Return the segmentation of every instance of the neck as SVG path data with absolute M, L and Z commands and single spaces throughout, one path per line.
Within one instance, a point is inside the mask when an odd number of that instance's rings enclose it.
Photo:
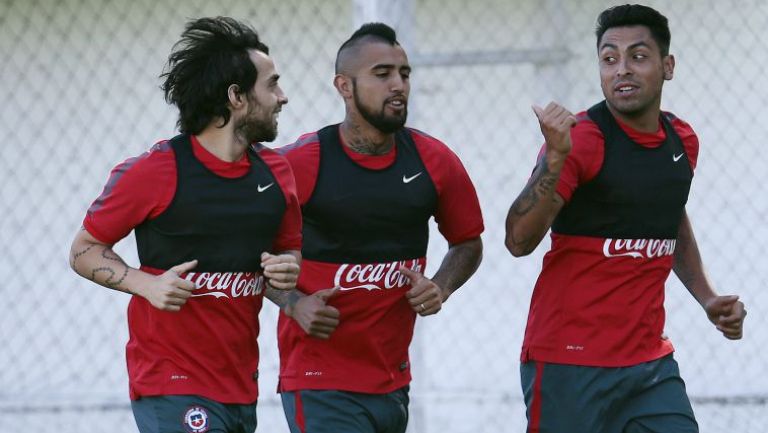
M 660 106 L 658 105 L 651 109 L 646 110 L 640 113 L 630 113 L 632 114 L 621 113 L 616 110 L 609 104 L 608 105 L 609 110 L 613 116 L 624 124 L 637 131 L 648 133 L 654 133 L 658 131 L 659 125 L 659 121 L 661 113 Z
M 344 145 L 353 151 L 357 153 L 368 155 L 383 155 L 389 152 L 392 148 L 394 144 L 394 133 L 384 133 L 380 131 L 366 122 L 347 116 L 341 125 L 340 132 Z
M 234 131 L 232 118 L 223 128 L 217 127 L 218 122 L 214 122 L 196 136 L 198 140 L 203 147 L 222 161 L 231 162 L 235 162 L 240 160 L 245 152 L 249 144 L 245 141 L 244 137 L 239 137 Z

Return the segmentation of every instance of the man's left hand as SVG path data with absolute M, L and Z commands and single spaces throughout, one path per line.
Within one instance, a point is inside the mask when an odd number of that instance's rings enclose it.
M 413 310 L 422 316 L 426 316 L 435 314 L 441 310 L 443 301 L 443 292 L 441 288 L 432 281 L 421 274 L 405 267 L 401 266 L 399 270 L 403 275 L 409 279 L 412 287 L 406 294 L 406 296 Z
M 743 332 L 743 323 L 747 313 L 743 304 L 736 295 L 729 295 L 725 296 L 716 296 L 712 298 L 705 303 L 704 308 L 710 321 L 715 324 L 717 329 L 722 332 L 725 337 L 732 340 L 737 340 L 742 338 Z
M 286 290 L 291 290 L 295 288 L 299 272 L 299 265 L 295 256 L 290 254 L 283 254 L 275 255 L 265 252 L 261 256 L 261 265 L 263 269 L 263 276 L 268 279 L 268 284 L 275 289 Z

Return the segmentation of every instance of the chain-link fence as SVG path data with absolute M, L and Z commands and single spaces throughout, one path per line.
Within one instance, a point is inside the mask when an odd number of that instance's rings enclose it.
M 507 208 L 522 187 L 532 167 L 541 139 L 530 105 L 556 99 L 577 112 L 601 100 L 593 32 L 596 14 L 616 1 L 590 0 L 380 0 L 289 1 L 283 0 L 213 2 L 198 0 L 0 0 L 0 139 L 0 213 L 0 242 L 5 250 L 0 261 L 0 294 L 6 305 L 0 323 L 0 432 L 136 432 L 128 404 L 124 354 L 127 296 L 101 288 L 76 276 L 67 266 L 68 248 L 89 203 L 98 195 L 111 166 L 174 134 L 175 112 L 164 104 L 157 77 L 187 18 L 228 14 L 257 26 L 270 47 L 290 102 L 283 112 L 277 146 L 287 143 L 300 134 L 343 119 L 343 106 L 331 85 L 333 57 L 339 44 L 364 20 L 382 20 L 395 26 L 414 66 L 410 124 L 446 141 L 464 161 L 477 186 L 486 221 L 484 262 L 477 274 L 436 316 L 419 320 L 412 352 L 414 367 L 411 432 L 524 431 L 524 408 L 519 387 L 518 358 L 530 295 L 547 242 L 529 258 L 513 259 L 503 247 L 503 223 Z M 761 146 L 768 141 L 764 104 L 768 94 L 761 72 L 768 69 L 768 3 L 761 0 L 672 0 L 647 2 L 669 16 L 673 36 L 671 51 L 677 56 L 675 79 L 665 85 L 664 107 L 690 122 L 701 138 L 701 153 L 688 208 L 710 276 L 722 293 L 741 293 L 749 311 L 744 341 L 728 342 L 708 323 L 702 310 L 673 277 L 667 286 L 668 329 L 703 432 L 768 432 L 768 370 L 762 348 L 768 344 L 766 255 L 768 199 L 758 186 L 768 160 Z M 276 309 L 267 304 L 262 313 L 260 431 L 287 431 L 275 389 L 278 362 L 275 339 Z M 435 231 L 429 255 L 433 271 L 446 248 Z M 136 265 L 135 242 L 128 238 L 115 249 Z

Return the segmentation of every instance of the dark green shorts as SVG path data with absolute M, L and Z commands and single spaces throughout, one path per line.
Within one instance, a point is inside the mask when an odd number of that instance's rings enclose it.
M 408 386 L 386 394 L 369 394 L 330 390 L 305 390 L 281 393 L 283 406 L 291 433 L 405 433 L 408 421 L 409 387 Z
M 256 411 L 256 403 L 245 405 L 219 403 L 203 397 L 191 395 L 172 395 L 168 396 L 158 396 L 144 397 L 131 403 L 134 416 L 140 433 L 253 433 L 256 429 L 257 424 Z
M 527 408 L 528 433 L 698 433 L 698 426 L 676 362 L 671 354 L 660 359 L 629 367 L 613 368 L 590 367 L 545 363 L 532 361 L 521 364 L 521 382 Z

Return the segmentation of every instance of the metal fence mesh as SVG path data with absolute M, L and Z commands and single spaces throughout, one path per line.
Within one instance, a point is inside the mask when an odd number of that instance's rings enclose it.
M 617 1 L 435 0 L 341 0 L 317 1 L 279 0 L 212 2 L 197 0 L 0 0 L 0 139 L 0 243 L 5 251 L 0 260 L 0 294 L 7 304 L 0 318 L 0 409 L 5 415 L 0 432 L 136 432 L 128 404 L 124 353 L 127 297 L 79 279 L 67 266 L 68 246 L 91 200 L 97 196 L 112 166 L 173 135 L 176 113 L 164 103 L 157 78 L 187 18 L 224 14 L 248 21 L 259 29 L 273 52 L 290 103 L 283 112 L 277 145 L 286 144 L 305 132 L 342 119 L 344 109 L 331 84 L 335 51 L 358 24 L 373 18 L 396 26 L 414 67 L 410 124 L 443 140 L 461 156 L 477 186 L 486 221 L 484 262 L 475 278 L 457 293 L 438 316 L 419 321 L 412 351 L 414 369 L 411 432 L 524 431 L 524 408 L 519 387 L 518 358 L 530 295 L 546 244 L 529 258 L 513 259 L 503 248 L 503 223 L 507 208 L 527 180 L 541 141 L 530 105 L 556 99 L 577 112 L 601 99 L 592 30 L 597 13 Z M 768 201 L 759 184 L 768 162 L 762 146 L 768 139 L 764 103 L 768 96 L 762 74 L 768 67 L 768 3 L 758 0 L 647 1 L 670 18 L 676 78 L 666 84 L 663 107 L 690 122 L 701 138 L 701 155 L 688 207 L 709 273 L 721 293 L 739 292 L 749 308 L 745 340 L 734 344 L 721 338 L 683 287 L 672 277 L 668 285 L 668 329 L 703 432 L 768 432 L 766 363 L 762 348 L 768 345 L 766 256 Z M 275 390 L 278 360 L 274 332 L 277 311 L 268 304 L 262 313 L 260 431 L 287 431 Z M 435 231 L 429 255 L 433 271 L 446 248 Z M 136 265 L 135 243 L 130 237 L 115 249 Z

